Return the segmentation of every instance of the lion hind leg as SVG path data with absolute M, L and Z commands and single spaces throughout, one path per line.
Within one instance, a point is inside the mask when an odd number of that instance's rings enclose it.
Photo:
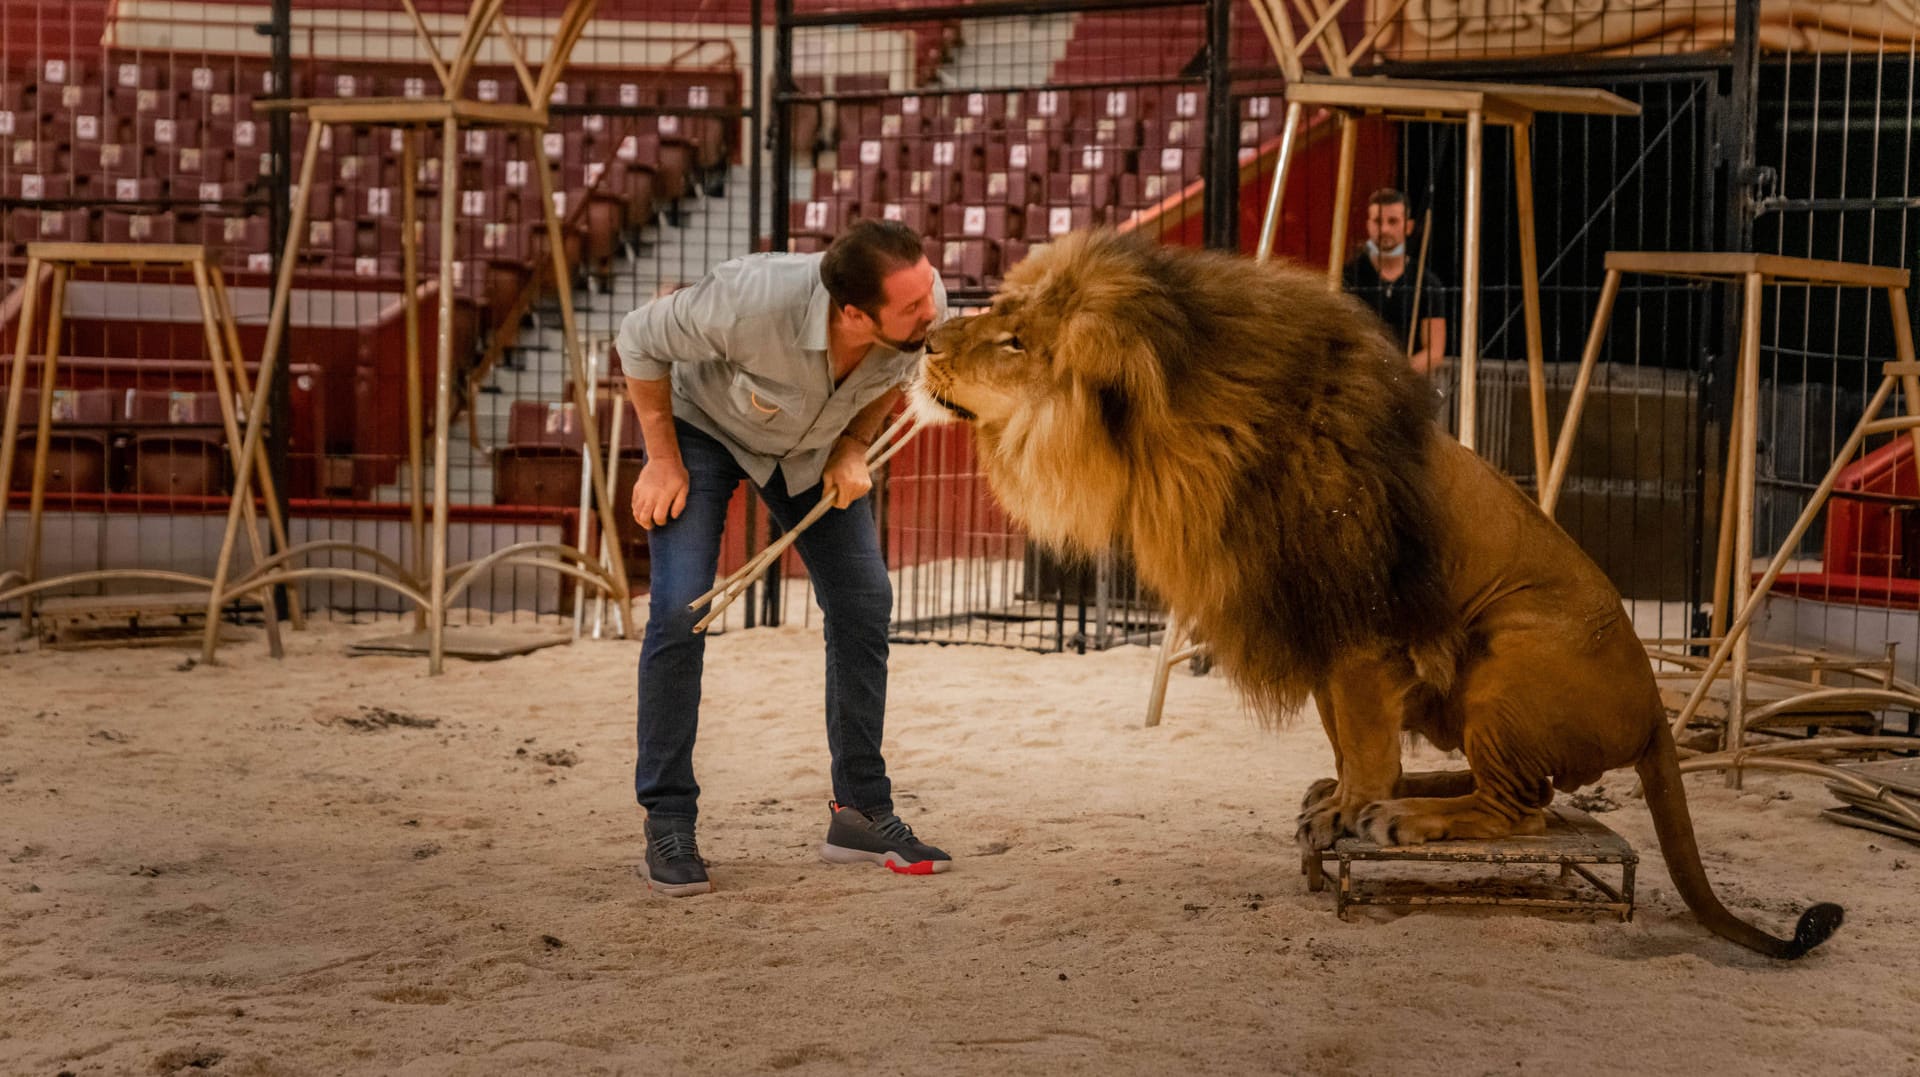
M 1491 840 L 1514 835 L 1538 834 L 1545 831 L 1544 811 L 1500 803 L 1494 798 L 1478 792 L 1464 796 L 1446 797 L 1412 797 L 1378 801 L 1361 810 L 1356 827 L 1366 839 L 1385 846 L 1411 845 L 1440 840 Z

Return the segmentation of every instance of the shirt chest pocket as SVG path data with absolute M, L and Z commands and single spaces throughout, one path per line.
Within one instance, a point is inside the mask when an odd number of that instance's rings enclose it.
M 774 381 L 743 371 L 735 371 L 729 384 L 728 395 L 734 413 L 743 427 L 773 440 L 798 438 L 812 418 L 811 402 L 805 389 Z M 764 443 L 760 451 L 767 451 Z

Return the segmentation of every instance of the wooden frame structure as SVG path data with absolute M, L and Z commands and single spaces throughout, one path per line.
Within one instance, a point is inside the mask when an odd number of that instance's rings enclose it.
M 1907 303 L 1907 272 L 1897 268 L 1749 253 L 1609 252 L 1600 298 L 1541 497 L 1542 509 L 1552 516 L 1569 464 L 1581 414 L 1623 275 L 1632 274 L 1741 285 L 1743 292 L 1741 334 L 1721 500 L 1709 640 L 1656 641 L 1679 650 L 1652 649 L 1656 660 L 1699 671 L 1699 678 L 1672 724 L 1676 738 L 1699 713 L 1715 681 L 1730 662 L 1727 715 L 1721 746 L 1730 784 L 1737 785 L 1747 758 L 1746 732 L 1752 722 L 1787 713 L 1832 713 L 1835 709 L 1900 707 L 1920 711 L 1920 695 L 1889 680 L 1878 686 L 1832 687 L 1813 682 L 1783 695 L 1777 690 L 1794 682 L 1766 675 L 1777 670 L 1835 668 L 1847 673 L 1855 663 L 1814 656 L 1755 659 L 1749 629 L 1770 590 L 1832 492 L 1840 474 L 1870 434 L 1906 432 L 1920 449 L 1920 370 Z M 1768 284 L 1858 287 L 1884 291 L 1892 317 L 1896 361 L 1882 364 L 1882 380 L 1849 438 L 1837 449 L 1832 463 L 1757 583 L 1752 580 L 1762 298 Z M 1883 737 L 1820 738 L 1799 742 L 1801 749 L 1825 754 L 1844 741 L 1881 741 Z M 1748 688 L 1759 676 L 1776 690 L 1756 712 L 1748 712 Z M 1905 399 L 1905 415 L 1880 419 L 1897 387 Z M 1711 657 L 1702 662 L 1685 654 L 1691 646 L 1712 646 Z
M 589 384 L 573 304 L 561 225 L 553 203 L 553 171 L 542 140 L 553 90 L 598 0 L 568 0 L 538 73 L 505 18 L 505 0 L 473 0 L 451 57 L 445 57 L 411 0 L 401 0 L 443 91 L 437 98 L 296 99 L 258 105 L 305 111 L 311 122 L 272 302 L 260 366 L 260 386 L 247 421 L 241 476 L 259 445 L 267 418 L 265 403 L 286 329 L 295 267 L 305 226 L 322 130 L 330 123 L 404 127 L 402 175 L 403 290 L 407 328 L 408 408 L 415 564 L 411 573 L 378 552 L 349 543 L 321 542 L 287 550 L 232 583 L 233 516 L 218 559 L 208 606 L 211 611 L 242 593 L 294 579 L 332 576 L 387 587 L 412 601 L 426 624 L 430 673 L 443 671 L 446 614 L 453 602 L 487 571 L 502 565 L 527 565 L 556 571 L 599 589 L 620 603 L 622 631 L 630 636 L 633 622 L 624 560 L 617 541 L 610 541 L 607 568 L 594 552 L 561 543 L 533 542 L 510 545 L 472 562 L 447 566 L 449 432 L 453 373 L 454 234 L 459 193 L 459 134 L 464 127 L 517 127 L 528 131 L 542 196 L 543 218 L 561 317 L 574 403 L 581 415 L 591 414 Z M 430 527 L 423 517 L 422 460 L 424 453 L 418 309 L 418 212 L 414 161 L 419 131 L 434 125 L 441 130 L 443 155 L 439 199 L 442 256 L 439 268 L 432 509 Z M 528 104 L 484 102 L 464 97 L 464 88 L 490 39 L 507 51 Z M 584 431 L 591 488 L 605 535 L 618 535 L 597 427 L 590 421 Z M 345 567 L 282 567 L 308 551 L 343 548 L 376 559 L 392 576 Z M 203 643 L 202 661 L 213 662 L 218 638 L 210 625 Z
M 231 548 L 237 531 L 244 531 L 256 562 L 268 559 L 257 524 L 256 492 L 263 502 L 274 542 L 285 550 L 289 537 L 265 458 L 265 446 L 250 441 L 244 450 L 235 404 L 254 410 L 266 399 L 265 371 L 259 394 L 250 386 L 230 299 L 221 270 L 209 261 L 203 246 L 182 244 L 29 243 L 23 297 L 0 437 L 0 479 L 10 487 L 43 277 L 50 282 L 51 295 L 45 329 L 25 557 L 21 570 L 0 574 L 0 603 L 20 601 L 23 626 L 31 630 L 37 594 L 75 584 L 127 579 L 187 585 L 191 590 L 110 596 L 117 611 L 183 612 L 205 606 L 208 636 L 218 635 L 221 602 L 212 600 L 220 591 L 214 580 L 176 571 L 151 569 L 103 569 L 39 579 L 49 448 L 68 286 L 75 269 L 93 267 L 154 267 L 192 274 L 207 350 L 235 475 L 224 545 Z M 276 658 L 283 652 L 272 595 L 264 604 L 269 645 Z M 0 549 L 4 549 L 9 500 L 0 496 Z M 50 598 L 44 607 L 95 601 L 88 598 Z M 297 597 L 289 612 L 295 628 L 305 627 Z
M 1640 107 L 1606 91 L 1589 88 L 1357 77 L 1354 69 L 1408 2 L 1403 0 L 1380 14 L 1372 31 L 1350 50 L 1345 44 L 1336 20 L 1351 0 L 1291 0 L 1292 6 L 1309 25 L 1297 38 L 1284 0 L 1253 0 L 1253 5 L 1287 81 L 1282 139 L 1255 256 L 1264 259 L 1276 240 L 1287 177 L 1299 146 L 1306 107 L 1322 108 L 1339 117 L 1340 145 L 1328 271 L 1329 290 L 1340 289 L 1360 117 L 1371 116 L 1410 122 L 1461 123 L 1467 127 L 1465 233 L 1462 260 L 1461 347 L 1459 437 L 1468 448 L 1476 448 L 1478 335 L 1484 132 L 1488 123 L 1513 129 L 1525 329 L 1537 475 L 1546 472 L 1548 442 L 1531 163 L 1531 122 L 1538 112 L 1638 116 Z M 1309 48 L 1320 53 L 1328 74 L 1310 73 L 1304 65 Z

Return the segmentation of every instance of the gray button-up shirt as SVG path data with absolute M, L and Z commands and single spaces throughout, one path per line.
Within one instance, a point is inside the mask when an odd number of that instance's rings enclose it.
M 829 297 L 820 277 L 821 254 L 754 254 L 722 263 L 700 282 L 639 307 L 624 318 L 615 344 L 626 377 L 640 381 L 671 377 L 673 414 L 723 443 L 756 484 L 766 485 L 778 466 L 791 493 L 819 484 L 832 444 L 858 412 L 888 391 L 911 380 L 925 352 L 901 352 L 879 345 L 836 387 L 828 347 Z M 934 284 L 936 323 L 948 315 L 945 288 L 936 272 Z

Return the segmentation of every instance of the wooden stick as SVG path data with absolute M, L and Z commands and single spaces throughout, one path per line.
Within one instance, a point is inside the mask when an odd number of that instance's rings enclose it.
M 1893 287 L 1886 290 L 1892 316 L 1897 360 L 1905 364 L 1912 364 L 1916 358 L 1914 337 L 1904 287 Z M 1909 415 L 1920 415 L 1920 376 L 1908 374 L 1901 377 L 1906 409 Z M 1920 426 L 1909 432 L 1915 447 L 1915 466 L 1920 469 Z
M 774 558 L 763 549 L 705 593 L 690 603 L 688 609 L 696 609 L 722 594 L 734 589 L 737 582 L 742 591 L 746 583 L 757 577 Z M 892 424 L 882 431 L 867 451 L 866 456 L 870 471 L 892 455 L 887 449 L 898 435 L 914 425 L 904 420 Z M 829 503 L 832 499 L 831 491 L 822 500 Z
M 1861 420 L 1835 455 L 1834 460 L 1762 576 L 1709 658 L 1692 692 L 1675 717 L 1671 727 L 1677 738 L 1697 713 L 1711 684 L 1734 650 L 1736 636 L 1744 635 L 1772 587 L 1830 495 L 1841 473 L 1857 453 L 1890 395 L 1895 382 L 1885 378 L 1864 411 Z M 1902 427 L 1910 423 L 1920 425 L 1920 416 L 1897 420 Z
M 1187 650 L 1183 645 L 1185 637 L 1184 628 L 1169 611 L 1161 646 L 1156 656 L 1154 678 L 1151 685 L 1149 702 L 1143 725 L 1147 728 L 1157 727 L 1160 723 L 1172 667 Z
M 1536 484 L 1549 467 L 1549 435 L 1544 363 L 1544 343 L 1539 294 L 1540 283 L 1535 234 L 1535 211 L 1531 155 L 1531 121 L 1513 126 L 1514 156 L 1524 314 Z
M 703 632 L 737 598 L 744 593 L 748 585 L 759 579 L 797 539 L 801 534 L 832 507 L 835 491 L 830 487 L 825 490 L 820 501 L 808 514 L 734 576 L 733 582 L 715 589 L 719 594 L 712 592 L 689 604 L 689 609 L 696 609 L 709 600 L 713 601 L 712 609 L 694 627 L 694 632 Z M 869 456 L 869 466 L 876 469 L 884 464 L 911 440 L 912 436 L 922 428 L 920 424 L 912 424 L 906 435 L 876 454 Z
M 302 231 L 306 228 L 308 202 L 317 165 L 320 136 L 325 124 L 310 124 L 288 231 L 277 278 L 259 367 L 259 379 L 250 410 L 244 448 L 233 487 L 238 490 L 250 489 L 249 471 L 260 450 L 278 351 L 287 325 L 291 292 Z M 241 513 L 240 498 L 231 499 L 221 548 L 210 583 L 202 650 L 202 664 L 213 664 L 219 636 L 219 619 Z
M 1606 274 L 1601 294 L 1552 461 L 1540 487 L 1540 502 L 1542 509 L 1549 517 L 1553 516 L 1561 487 L 1570 464 L 1570 458 L 1593 372 L 1617 296 L 1622 275 L 1619 270 L 1609 269 Z
M 1359 118 L 1354 114 L 1343 112 L 1339 115 L 1340 131 L 1339 153 L 1327 275 L 1328 292 L 1337 292 L 1341 290 L 1352 196 L 1353 175 L 1357 141 Z
M 1364 56 L 1371 51 L 1384 32 L 1411 0 L 1395 0 L 1392 6 L 1379 16 L 1374 26 L 1348 54 L 1348 62 L 1350 70 L 1356 67 Z
M 503 8 L 495 17 L 495 29 L 507 46 L 517 76 L 531 104 L 541 105 L 545 103 L 536 101 L 534 96 L 537 92 L 536 82 L 528 67 L 527 60 L 517 36 L 513 32 L 508 24 Z
M 59 343 L 64 321 L 64 303 L 71 270 L 67 263 L 55 263 L 52 268 L 52 296 L 49 310 L 36 442 L 31 484 L 29 520 L 25 561 L 25 573 L 30 581 L 39 577 L 45 494 Z M 21 623 L 24 629 L 32 623 L 32 601 L 30 596 L 22 596 Z
M 624 416 L 628 409 L 623 382 L 609 377 L 618 386 L 613 394 L 613 413 L 610 423 L 607 471 L 610 489 L 617 489 Z M 594 638 L 600 638 L 606 614 L 606 595 L 604 591 L 596 595 L 593 634 Z M 608 544 L 617 539 L 617 536 L 602 536 L 602 566 L 609 567 L 610 552 L 607 548 Z M 618 365 L 611 344 L 608 340 L 608 363 L 610 376 Z M 621 631 L 625 636 L 624 624 Z
M 1290 82 L 1298 80 L 1304 72 L 1302 60 L 1292 32 L 1291 17 L 1280 4 L 1280 0 L 1252 0 L 1251 6 L 1266 35 L 1285 78 Z
M 1272 180 L 1255 257 L 1256 263 L 1264 263 L 1270 259 L 1277 237 L 1286 181 L 1297 150 L 1303 113 L 1303 104 L 1290 100 L 1285 114 L 1282 138 Z
M 833 505 L 834 492 L 830 487 L 809 514 L 779 539 L 772 543 L 737 574 L 734 582 L 724 587 L 706 617 L 695 625 L 695 631 L 702 631 L 769 569 L 800 536 Z M 872 466 L 878 468 L 906 443 L 904 439 L 872 461 Z M 690 603 L 690 608 L 697 608 L 700 602 Z
M 584 557 L 590 538 L 592 509 L 591 463 L 587 458 L 588 449 L 583 442 L 579 473 L 580 489 L 577 501 L 576 536 L 575 546 Z M 589 348 L 585 357 L 586 375 L 589 380 L 589 390 L 586 395 L 587 412 L 582 418 L 583 423 L 593 425 L 597 432 L 598 386 L 600 378 L 599 363 L 593 349 Z M 573 615 L 572 639 L 579 640 L 585 626 L 586 599 L 583 592 L 576 592 Z M 601 549 L 604 557 L 604 542 Z
M 0 491 L 10 490 L 25 389 L 28 353 L 31 343 L 42 263 L 38 257 L 29 256 L 21 289 L 23 299 L 16 334 L 16 347 L 9 381 L 4 421 L 0 423 Z M 0 551 L 4 551 L 9 498 L 0 495 Z
M 1733 527 L 1737 509 L 1736 491 L 1739 480 L 1739 447 L 1742 442 L 1741 424 L 1745 417 L 1737 385 L 1731 403 L 1731 412 L 1728 423 L 1726 448 L 1722 460 L 1722 485 L 1719 512 L 1717 520 L 1716 555 L 1713 583 L 1712 609 L 1709 636 L 1724 637 L 1731 609 L 1730 593 L 1733 552 Z
M 229 449 L 238 471 L 238 455 L 243 445 L 234 413 L 235 391 L 227 372 L 223 341 L 215 320 L 214 303 L 204 261 L 195 261 L 191 268 L 201 309 L 202 325 Z M 259 533 L 258 514 L 253 502 L 253 492 L 250 483 L 248 488 L 235 487 L 231 495 L 243 501 L 242 519 L 254 565 L 264 563 L 269 555 Z M 270 653 L 275 659 L 285 655 L 271 587 L 263 596 L 262 606 Z M 256 467 L 255 479 L 265 476 L 265 467 Z
M 1466 203 L 1464 228 L 1461 366 L 1459 392 L 1459 441 L 1469 449 L 1476 449 L 1478 412 L 1477 404 L 1479 284 L 1480 276 L 1484 114 L 1477 108 L 1467 113 Z
M 1740 466 L 1732 575 L 1734 605 L 1745 608 L 1752 590 L 1751 572 L 1757 469 L 1758 392 L 1763 275 L 1756 272 L 1746 274 L 1738 391 L 1744 416 L 1741 426 Z M 1727 720 L 1722 749 L 1736 749 L 1744 743 L 1746 688 L 1750 653 L 1748 629 L 1731 634 L 1734 650 Z M 1739 770 L 1729 772 L 1727 785 L 1739 789 L 1742 779 Z
M 1424 272 L 1430 247 L 1432 212 L 1431 202 L 1424 212 L 1421 226 L 1422 236 L 1420 250 L 1417 261 L 1409 331 L 1406 347 L 1406 356 L 1410 361 L 1420 338 L 1420 311 L 1424 285 Z
M 585 416 L 591 411 L 588 398 L 593 390 L 585 367 L 582 339 L 574 311 L 572 283 L 566 262 L 563 230 L 553 202 L 553 172 L 542 140 L 536 131 L 531 145 L 538 179 L 552 271 L 561 313 L 563 344 L 573 387 L 576 412 Z M 617 524 L 603 462 L 597 425 L 590 422 L 583 427 L 583 439 L 590 466 L 591 490 L 598 504 L 599 520 L 605 536 L 617 535 Z M 615 593 L 626 625 L 631 626 L 631 590 L 622 550 L 616 542 L 609 547 L 611 555 L 610 575 L 617 588 Z M 580 550 L 583 559 L 592 560 L 585 548 Z
M 554 85 L 562 75 L 573 51 L 596 7 L 598 0 L 571 0 L 563 14 L 552 45 L 547 56 L 543 59 L 534 102 L 535 107 L 544 108 L 549 104 Z
M 414 580 L 422 580 L 430 569 L 427 543 L 424 456 L 425 428 L 420 346 L 417 173 L 418 169 L 418 129 L 410 126 L 403 131 L 402 158 L 402 249 L 403 305 L 405 332 L 406 391 L 412 568 Z M 415 631 L 425 630 L 426 609 L 415 608 Z M 443 258 L 452 250 L 443 237 Z
M 1315 45 L 1318 38 L 1329 29 L 1335 19 L 1347 5 L 1350 0 L 1335 0 L 1331 3 L 1316 3 L 1322 12 L 1318 20 L 1314 21 L 1304 34 L 1299 38 L 1299 45 L 1303 48 L 1310 45 Z M 1333 35 L 1338 38 L 1337 28 Z
M 433 482 L 433 510 L 431 523 L 428 620 L 429 650 L 429 675 L 436 676 L 443 672 L 447 590 L 447 537 L 450 513 L 448 482 L 453 350 L 453 250 L 457 227 L 456 211 L 460 193 L 458 146 L 460 127 L 458 120 L 450 116 L 443 122 L 442 167 L 440 200 L 441 252 L 437 318 Z
M 1336 77 L 1346 77 L 1350 75 L 1344 46 L 1336 33 L 1323 35 L 1313 44 L 1326 62 L 1329 72 Z M 1303 21 L 1310 23 L 1322 12 L 1324 5 L 1320 0 L 1293 0 L 1295 8 L 1300 12 Z M 1307 45 L 1307 40 L 1303 38 L 1297 46 L 1303 53 Z
M 432 67 L 444 87 L 448 84 L 449 73 L 438 49 L 434 38 L 412 0 L 402 0 L 402 4 L 412 21 Z
M 225 285 L 223 273 L 217 265 L 208 264 L 207 269 L 217 307 L 217 315 L 227 343 L 227 356 L 233 372 L 242 412 L 249 410 L 251 402 L 251 381 L 247 371 L 233 306 Z M 291 547 L 290 531 L 282 513 L 268 459 L 266 446 L 261 444 L 255 463 L 259 471 L 262 492 L 271 530 L 277 544 L 284 550 Z M 290 583 L 285 585 L 289 598 L 289 620 L 296 631 L 305 631 L 304 601 L 299 586 Z M 240 440 L 234 437 L 231 444 L 238 445 Z

